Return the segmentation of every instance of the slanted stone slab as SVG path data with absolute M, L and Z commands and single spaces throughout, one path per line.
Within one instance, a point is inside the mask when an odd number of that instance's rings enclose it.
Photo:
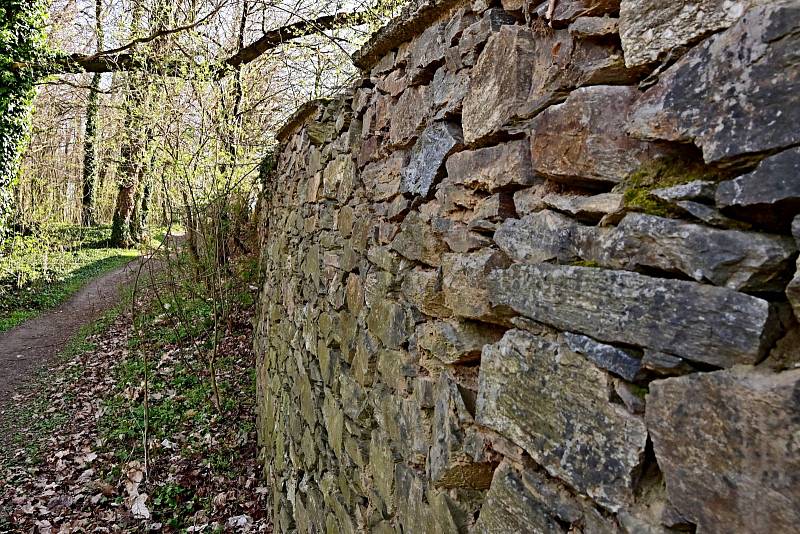
M 687 223 L 678 220 L 638 213 L 628 213 L 613 233 L 603 240 L 603 264 L 630 269 L 641 266 L 682 273 L 698 281 L 708 281 L 714 284 L 742 291 L 780 291 L 785 285 L 789 277 L 793 257 L 796 253 L 795 243 L 790 237 L 772 234 L 715 229 L 702 225 Z
M 652 349 L 721 367 L 728 367 L 740 363 L 754 363 L 760 360 L 777 335 L 775 323 L 771 318 L 769 302 L 724 288 L 676 280 L 655 278 L 631 272 L 573 266 L 517 264 L 507 269 L 492 272 L 489 276 L 489 293 L 492 304 L 509 306 L 531 319 L 565 330 L 590 335 L 601 341 L 624 343 Z
M 744 223 L 723 215 L 721 211 L 714 207 L 697 202 L 683 200 L 685 201 L 679 201 L 674 204 L 679 211 L 707 224 L 711 226 L 726 228 L 742 227 Z
M 570 350 L 584 356 L 601 368 L 609 371 L 629 381 L 634 381 L 641 378 L 640 373 L 642 366 L 641 358 L 636 356 L 632 351 L 623 349 L 597 341 L 587 336 L 566 332 L 564 338 Z
M 797 437 L 800 433 L 798 414 L 798 392 L 800 388 L 800 369 L 776 374 L 763 374 L 751 368 L 738 368 L 730 371 L 696 374 L 653 382 L 647 399 L 646 418 L 659 466 L 664 474 L 669 500 L 680 514 L 697 525 L 698 532 L 751 532 L 766 533 L 795 531 L 800 523 L 800 462 Z
M 595 17 L 581 16 L 574 21 L 569 27 L 570 34 L 578 38 L 600 38 L 614 35 L 619 32 L 619 21 L 617 18 L 603 17 Z
M 781 219 L 785 221 L 800 211 L 800 148 L 794 148 L 764 159 L 753 172 L 719 184 L 716 194 L 717 205 L 725 212 L 756 219 Z
M 647 434 L 643 420 L 631 414 L 622 406 L 609 403 L 608 398 L 613 378 L 582 357 L 569 350 L 565 344 L 549 341 L 520 330 L 509 330 L 500 342 L 486 347 L 482 355 L 476 416 L 478 423 L 497 431 L 525 449 L 535 461 L 552 475 L 562 479 L 606 508 L 615 511 L 632 502 L 634 474 L 643 457 Z
M 643 65 L 665 58 L 673 51 L 694 43 L 703 37 L 716 31 L 730 27 L 753 2 L 749 0 L 678 0 L 666 2 L 659 0 L 622 0 L 620 8 L 620 34 L 626 63 L 629 67 Z
M 448 321 L 431 321 L 424 323 L 417 328 L 417 343 L 419 347 L 427 351 L 433 356 L 442 362 L 448 364 L 459 364 L 479 360 L 482 349 L 487 344 L 497 342 L 502 336 L 502 331 L 483 323 L 463 320 L 450 320 Z
M 475 65 L 463 106 L 463 124 L 465 141 L 469 144 L 506 129 L 524 128 L 527 121 L 541 110 L 566 98 L 572 89 L 585 85 L 634 82 L 640 75 L 636 72 L 626 70 L 620 49 L 615 44 L 574 38 L 566 28 L 535 37 L 529 28 L 514 26 L 503 26 L 490 39 Z
M 529 145 L 523 140 L 519 140 L 501 144 L 491 147 L 459 152 L 448 158 L 446 165 L 448 177 L 452 183 L 491 192 L 510 186 L 530 185 L 534 182 Z
M 594 86 L 574 90 L 564 103 L 547 108 L 532 121 L 530 136 L 533 168 L 535 172 L 559 182 L 594 184 L 617 184 L 644 164 L 664 155 L 664 150 L 654 144 L 633 139 L 625 133 L 628 112 L 639 94 L 635 87 L 619 86 Z
M 401 192 L 427 196 L 431 190 L 447 155 L 462 142 L 462 135 L 460 127 L 451 123 L 441 122 L 436 122 L 424 130 L 412 149 L 408 166 L 402 171 Z
M 630 132 L 637 137 L 687 142 L 692 141 L 702 148 L 706 162 L 741 159 L 752 153 L 774 150 L 800 143 L 800 90 L 800 70 L 796 65 L 796 52 L 800 47 L 800 6 L 795 2 L 767 2 L 750 10 L 725 32 L 707 39 L 662 74 L 658 83 L 647 91 L 637 103 L 631 117 Z
M 681 184 L 665 188 L 655 189 L 649 193 L 655 197 L 666 202 L 673 202 L 689 200 L 692 201 L 699 201 L 714 202 L 717 185 L 715 182 L 696 180 L 685 184 Z
M 620 0 L 559 0 L 555 3 L 555 7 L 550 20 L 554 25 L 560 27 L 585 16 L 598 17 L 618 14 L 620 9 Z M 531 5 L 539 4 L 536 14 L 540 17 L 546 18 L 550 7 L 550 2 L 544 1 L 538 2 L 532 0 Z
M 599 195 L 584 196 L 549 194 L 544 197 L 543 203 L 551 208 L 572 216 L 579 220 L 590 222 L 595 222 L 599 221 L 606 215 L 617 213 L 622 211 L 624 207 L 624 198 L 622 194 L 612 193 L 597 194 Z

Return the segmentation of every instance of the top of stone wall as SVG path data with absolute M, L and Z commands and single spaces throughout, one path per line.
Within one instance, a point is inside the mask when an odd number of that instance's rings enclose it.
M 285 122 L 283 126 L 276 132 L 276 138 L 281 145 L 310 117 L 321 107 L 332 100 L 328 98 L 320 98 L 312 100 L 306 102 L 296 109 Z
M 353 55 L 353 63 L 362 70 L 367 71 L 373 67 L 383 56 L 403 43 L 408 41 L 425 30 L 428 26 L 454 7 L 466 1 L 464 0 L 411 0 L 403 9 L 400 14 L 392 19 L 382 28 L 376 32 L 364 46 Z
M 355 52 L 352 59 L 354 64 L 363 71 L 368 71 L 389 52 L 404 43 L 411 40 L 423 31 L 432 23 L 454 8 L 467 0 L 411 0 L 403 9 L 400 14 L 389 21 L 386 25 L 376 32 L 362 48 Z M 322 106 L 334 99 L 321 98 L 305 102 L 294 111 L 275 135 L 279 143 L 283 144 Z

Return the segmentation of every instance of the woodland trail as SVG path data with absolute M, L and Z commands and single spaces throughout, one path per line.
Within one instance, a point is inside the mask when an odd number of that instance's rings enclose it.
M 92 280 L 59 307 L 31 319 L 6 332 L 0 334 L 0 415 L 4 412 L 16 391 L 30 379 L 38 369 L 60 353 L 83 326 L 93 322 L 118 303 L 121 288 L 135 278 L 140 266 L 148 257 L 142 257 L 134 260 L 124 266 L 106 273 Z

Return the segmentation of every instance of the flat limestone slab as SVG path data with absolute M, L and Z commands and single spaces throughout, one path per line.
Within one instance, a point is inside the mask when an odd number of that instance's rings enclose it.
M 619 342 L 656 350 L 721 367 L 728 367 L 740 363 L 752 364 L 760 360 L 775 336 L 770 327 L 777 321 L 770 321 L 770 307 L 767 301 L 724 288 L 677 280 L 648 277 L 637 273 L 585 267 L 542 264 L 516 264 L 507 269 L 493 271 L 489 277 L 489 296 L 494 305 L 505 305 L 530 318 L 564 330 L 583 333 L 605 342 Z

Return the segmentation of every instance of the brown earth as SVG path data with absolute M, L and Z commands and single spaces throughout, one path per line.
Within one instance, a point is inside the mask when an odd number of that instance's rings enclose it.
M 10 330 L 0 334 L 0 413 L 2 413 L 18 389 L 28 381 L 37 370 L 61 352 L 71 338 L 77 334 L 81 327 L 92 322 L 117 304 L 121 288 L 136 277 L 139 267 L 147 264 L 147 259 L 136 259 L 124 266 L 111 271 L 92 280 L 67 301 L 57 308 L 25 322 Z

